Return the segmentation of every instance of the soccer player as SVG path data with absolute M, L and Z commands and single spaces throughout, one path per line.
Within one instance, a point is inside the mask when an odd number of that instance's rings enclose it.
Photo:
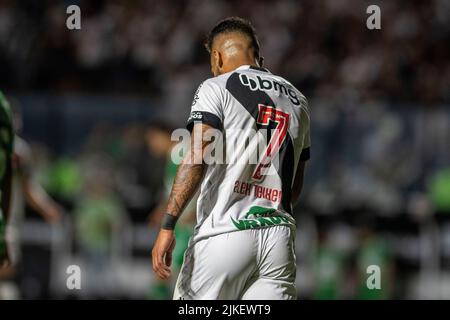
M 263 68 L 258 41 L 254 28 L 248 21 L 234 17 L 223 20 L 214 27 L 207 38 L 206 47 L 210 54 L 211 69 L 214 77 L 203 82 L 196 92 L 187 126 L 192 133 L 190 148 L 178 169 L 161 227 L 152 252 L 153 269 L 159 277 L 164 279 L 170 277 L 170 267 L 175 244 L 174 227 L 185 206 L 200 186 L 200 193 L 197 205 L 197 223 L 188 248 L 175 290 L 173 299 L 296 299 L 295 281 L 296 267 L 294 244 L 295 230 L 295 221 L 292 216 L 292 206 L 299 196 L 302 185 L 305 163 L 309 158 L 309 114 L 305 97 L 287 81 Z M 223 163 L 204 161 L 215 140 L 210 138 L 211 132 L 221 132 L 224 152 L 228 160 Z M 257 161 L 250 161 L 262 136 L 266 137 L 267 142 Z
M 0 269 L 8 267 L 10 262 L 6 240 L 6 224 L 9 213 L 11 197 L 12 169 L 13 143 L 14 139 L 14 132 L 12 122 L 12 116 L 9 104 L 1 91 L 0 92 Z
M 13 265 L 18 265 L 21 259 L 20 244 L 20 227 L 25 216 L 25 205 L 27 204 L 37 213 L 49 223 L 55 224 L 61 220 L 63 210 L 47 193 L 37 182 L 33 174 L 33 165 L 32 152 L 28 143 L 20 137 L 23 124 L 22 117 L 19 106 L 11 102 L 13 117 L 13 123 L 15 132 L 12 161 L 13 175 L 11 205 L 8 226 L 8 241 L 10 258 Z
M 0 273 L 0 299 L 6 297 L 16 299 L 17 286 L 12 280 L 12 276 L 18 269 L 21 260 L 20 239 L 20 226 L 24 217 L 25 211 L 25 201 L 29 205 L 49 223 L 57 223 L 61 218 L 63 209 L 48 196 L 44 189 L 34 180 L 33 174 L 31 150 L 27 143 L 18 135 L 22 127 L 22 122 L 21 115 L 16 105 L 11 104 L 12 108 L 5 98 L 0 93 L 0 104 L 2 104 L 2 130 L 7 131 L 3 120 L 6 114 L 11 114 L 12 120 L 11 128 L 13 136 L 11 140 L 11 153 L 8 160 L 8 165 L 11 169 L 5 179 L 5 185 L 2 184 L 2 195 L 5 189 L 5 204 L 8 208 L 8 225 L 6 228 L 6 221 L 0 223 L 0 256 L 2 249 L 2 242 L 4 247 L 3 251 L 7 253 L 8 263 L 5 264 Z M 12 296 L 4 294 L 9 291 L 14 292 Z M 1 200 L 3 207 L 4 201 L 3 196 Z M 8 135 L 3 134 L 2 140 Z

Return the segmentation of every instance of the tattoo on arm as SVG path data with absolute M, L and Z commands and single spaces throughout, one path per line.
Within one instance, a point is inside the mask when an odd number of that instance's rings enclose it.
M 196 124 L 193 129 L 190 148 L 179 167 L 178 168 L 174 183 L 172 188 L 167 207 L 167 213 L 176 216 L 180 216 L 184 209 L 195 194 L 202 181 L 207 166 L 203 160 L 203 151 L 210 142 L 203 139 L 201 139 L 206 131 L 212 127 L 202 124 Z

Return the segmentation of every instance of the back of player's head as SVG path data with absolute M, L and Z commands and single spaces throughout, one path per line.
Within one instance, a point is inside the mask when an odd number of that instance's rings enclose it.
M 240 33 L 248 37 L 254 50 L 254 54 L 255 58 L 259 58 L 259 54 L 260 48 L 258 39 L 256 33 L 255 29 L 249 21 L 239 17 L 230 17 L 221 21 L 215 26 L 213 28 L 207 36 L 205 43 L 205 46 L 209 53 L 211 52 L 214 40 L 218 35 L 223 34 L 234 32 Z

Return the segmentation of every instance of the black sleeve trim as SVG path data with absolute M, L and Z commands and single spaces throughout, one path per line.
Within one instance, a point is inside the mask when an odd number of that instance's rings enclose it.
M 306 147 L 308 148 L 304 148 L 301 153 L 300 157 L 300 161 L 306 161 L 310 159 L 310 147 Z
M 192 131 L 194 124 L 198 122 L 201 123 L 209 125 L 216 129 L 221 130 L 222 130 L 223 127 L 222 122 L 215 114 L 209 112 L 201 111 L 192 111 L 189 118 L 187 122 L 186 128 L 190 131 Z

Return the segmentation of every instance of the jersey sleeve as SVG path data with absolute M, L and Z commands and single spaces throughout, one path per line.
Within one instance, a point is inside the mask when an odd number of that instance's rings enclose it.
M 303 138 L 303 147 L 300 156 L 300 161 L 306 161 L 310 159 L 310 148 L 311 144 L 310 133 L 310 117 L 307 108 L 303 114 L 302 121 L 302 126 L 304 131 Z
M 202 83 L 198 88 L 196 92 L 192 103 L 190 116 L 188 119 L 186 127 L 191 131 L 193 127 L 194 123 L 201 123 L 209 125 L 216 129 L 222 130 L 223 126 L 223 122 L 222 91 L 219 85 L 213 83 L 207 80 Z

